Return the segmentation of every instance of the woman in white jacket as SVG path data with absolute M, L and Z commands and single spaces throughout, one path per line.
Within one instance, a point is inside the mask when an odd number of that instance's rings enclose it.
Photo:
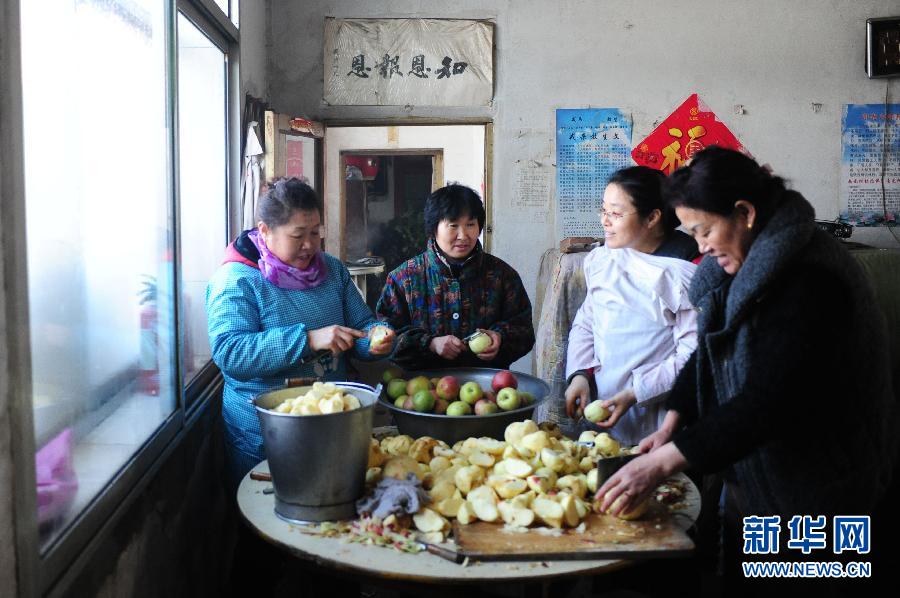
M 609 418 L 593 425 L 606 429 L 616 427 L 612 435 L 624 444 L 633 445 L 657 429 L 665 416 L 663 401 L 678 373 L 696 347 L 696 316 L 688 298 L 688 288 L 696 266 L 690 260 L 697 256 L 697 248 L 688 235 L 676 230 L 679 220 L 662 199 L 663 173 L 641 166 L 623 169 L 614 174 L 606 188 L 600 215 L 604 227 L 605 243 L 585 257 L 584 268 L 587 295 L 574 320 L 568 343 L 566 370 L 568 385 L 565 396 L 567 414 L 575 418 L 595 396 L 611 414 Z

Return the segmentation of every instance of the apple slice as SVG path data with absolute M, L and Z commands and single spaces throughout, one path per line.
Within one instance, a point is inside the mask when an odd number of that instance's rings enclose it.
M 473 450 L 468 457 L 469 461 L 472 465 L 476 465 L 483 468 L 488 468 L 494 466 L 495 460 L 493 456 L 478 450 Z
M 465 502 L 464 498 L 450 497 L 444 499 L 436 504 L 435 507 L 438 512 L 445 517 L 455 518 L 457 515 L 461 507 Z
M 532 453 L 537 454 L 541 452 L 541 450 L 548 447 L 550 443 L 550 439 L 547 432 L 540 430 L 523 436 L 521 440 L 521 445 L 531 451 Z
M 439 514 L 425 506 L 417 513 L 413 515 L 413 522 L 418 530 L 424 532 L 433 532 L 444 530 L 445 519 Z
M 533 472 L 533 467 L 528 463 L 520 459 L 506 459 L 504 462 L 506 471 L 509 475 L 520 478 L 524 478 Z
M 467 525 L 477 520 L 474 509 L 468 501 L 464 501 L 463 503 L 459 508 L 456 515 L 456 520 L 462 525 Z
M 559 472 L 563 470 L 565 466 L 564 456 L 561 452 L 546 448 L 541 451 L 541 460 L 545 466 L 555 472 Z
M 584 480 L 577 476 L 573 475 L 567 475 L 558 479 L 556 486 L 559 489 L 564 490 L 568 490 L 571 494 L 580 498 L 585 496 L 587 491 L 587 486 Z
M 466 495 L 481 484 L 486 476 L 483 469 L 474 465 L 469 465 L 458 470 L 454 478 L 456 486 L 462 493 Z
M 563 508 L 563 519 L 566 525 L 570 527 L 577 527 L 580 522 L 577 508 L 575 504 L 575 497 L 569 494 L 563 494 L 559 501 L 559 505 Z
M 532 503 L 531 508 L 537 517 L 547 525 L 556 528 L 561 528 L 565 512 L 562 506 L 557 502 L 548 498 L 536 497 Z
M 502 441 L 487 437 L 482 437 L 477 440 L 476 447 L 481 451 L 496 457 L 502 455 L 507 447 L 506 443 Z
M 544 494 L 554 487 L 549 478 L 535 474 L 527 477 L 527 481 L 528 487 L 537 493 Z

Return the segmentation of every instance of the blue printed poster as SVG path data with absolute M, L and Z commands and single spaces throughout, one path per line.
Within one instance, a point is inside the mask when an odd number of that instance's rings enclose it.
M 614 108 L 592 109 L 557 109 L 556 114 L 557 206 L 556 222 L 558 238 L 575 237 L 602 237 L 602 227 L 598 213 L 601 207 L 603 192 L 610 177 L 615 171 L 633 164 L 630 156 L 632 129 L 631 117 Z
M 886 224 L 896 224 L 900 210 L 900 104 L 847 104 L 845 108 L 842 121 L 842 177 L 840 207 L 840 221 L 856 226 L 876 226 Z

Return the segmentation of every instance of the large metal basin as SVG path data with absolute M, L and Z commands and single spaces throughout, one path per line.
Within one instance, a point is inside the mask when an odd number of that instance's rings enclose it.
M 353 382 L 332 382 L 344 392 L 356 396 L 362 405 L 359 409 L 339 413 L 308 416 L 289 415 L 271 411 L 286 399 L 305 394 L 311 387 L 291 387 L 263 393 L 253 400 L 260 421 L 264 445 L 268 459 L 276 498 L 275 512 L 281 518 L 295 522 L 325 521 L 355 518 L 355 501 L 363 495 L 370 440 L 372 436 L 374 405 L 381 390 Z
M 395 406 L 383 391 L 381 398 L 382 402 L 392 413 L 393 420 L 401 434 L 406 434 L 415 438 L 427 436 L 442 440 L 450 444 L 469 437 L 490 437 L 502 440 L 506 428 L 510 423 L 531 418 L 535 407 L 547 398 L 550 392 L 550 386 L 539 378 L 520 372 L 512 371 L 518 381 L 518 390 L 532 393 L 535 397 L 535 402 L 531 405 L 510 411 L 502 411 L 489 415 L 449 416 L 405 410 Z M 484 389 L 490 389 L 491 381 L 495 374 L 504 370 L 487 368 L 453 368 L 449 369 L 403 372 L 406 380 L 421 375 L 431 378 L 453 375 L 458 378 L 461 384 L 468 381 L 476 381 Z

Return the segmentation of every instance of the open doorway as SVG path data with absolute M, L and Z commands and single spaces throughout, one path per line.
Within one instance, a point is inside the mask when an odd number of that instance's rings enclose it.
M 326 250 L 346 261 L 367 303 L 375 307 L 388 273 L 408 259 L 424 251 L 426 244 L 423 214 L 425 200 L 432 191 L 450 182 L 456 182 L 473 188 L 483 199 L 490 224 L 490 199 L 485 186 L 487 167 L 485 143 L 489 124 L 473 125 L 426 125 L 353 127 L 327 126 L 325 136 L 326 171 L 325 176 Z M 487 225 L 481 242 L 488 248 L 490 230 Z
M 427 241 L 422 221 L 425 199 L 442 181 L 442 150 L 424 150 L 388 152 L 381 150 L 375 152 L 342 152 L 341 157 L 345 175 L 342 201 L 345 211 L 343 240 L 343 252 L 349 264 L 371 262 L 377 271 L 370 273 L 365 293 L 367 303 L 373 305 L 377 302 L 387 274 L 410 257 L 421 252 Z M 378 269 L 378 259 L 364 260 L 373 257 L 383 260 L 383 269 Z

